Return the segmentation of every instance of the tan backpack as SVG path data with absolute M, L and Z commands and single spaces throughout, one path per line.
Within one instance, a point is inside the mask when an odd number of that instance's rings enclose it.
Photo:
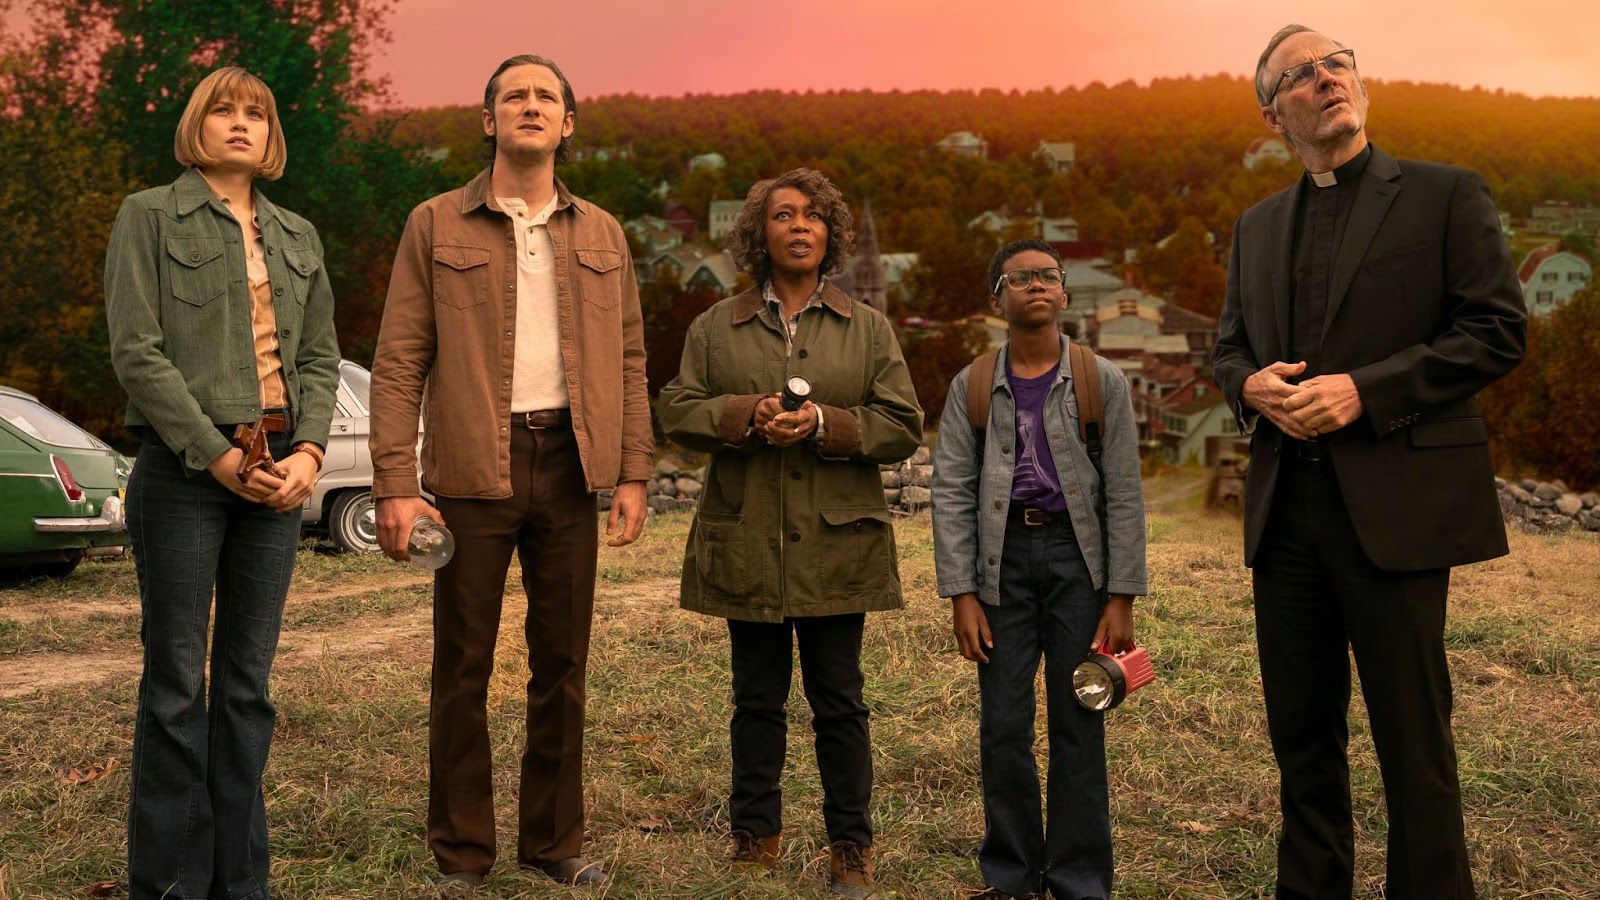
M 1096 470 L 1100 471 L 1104 412 L 1095 353 L 1086 346 L 1068 342 L 1069 364 L 1077 406 L 1079 435 Z M 969 377 L 967 397 L 968 417 L 974 431 L 981 439 L 985 434 L 989 418 L 994 376 L 998 363 L 999 349 L 993 348 L 975 358 Z

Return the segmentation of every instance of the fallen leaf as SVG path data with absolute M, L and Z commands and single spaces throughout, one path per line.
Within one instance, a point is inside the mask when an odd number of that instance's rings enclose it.
M 653 817 L 649 817 L 639 821 L 637 824 L 639 830 L 646 833 L 657 833 L 665 828 L 665 822 L 659 818 Z
M 1179 824 L 1180 829 L 1199 834 L 1209 833 L 1217 830 L 1217 826 L 1211 825 L 1196 821 L 1184 821 Z
M 120 881 L 115 880 L 95 882 L 85 893 L 89 896 L 105 896 L 119 892 L 121 889 Z
M 103 766 L 95 765 L 82 770 L 75 767 L 67 771 L 57 770 L 58 782 L 65 786 L 77 786 L 90 783 L 105 778 L 115 771 L 120 767 L 118 762 L 113 759 Z

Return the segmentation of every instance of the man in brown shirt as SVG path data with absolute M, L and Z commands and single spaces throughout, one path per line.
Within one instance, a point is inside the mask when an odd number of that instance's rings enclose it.
M 553 168 L 568 158 L 576 114 L 574 93 L 555 63 L 538 56 L 517 56 L 500 65 L 486 87 L 482 117 L 494 162 L 466 186 L 431 199 L 412 211 L 398 249 L 375 356 L 370 437 L 380 544 L 392 558 L 404 560 L 410 528 L 423 514 L 447 523 L 457 538 L 457 555 L 435 574 L 428 839 L 442 873 L 441 895 L 455 897 L 473 892 L 494 863 L 495 838 L 486 698 L 510 557 L 515 549 L 522 563 L 529 663 L 526 746 L 521 765 L 517 862 L 574 885 L 601 882 L 606 874 L 579 855 L 584 831 L 581 767 L 586 668 L 598 545 L 595 491 L 615 489 L 607 530 L 613 547 L 633 542 L 642 531 L 653 454 L 641 314 L 633 266 L 623 233 L 614 217 L 567 192 Z M 421 481 L 437 499 L 437 509 L 420 497 L 416 448 L 419 412 L 428 421 L 421 452 Z

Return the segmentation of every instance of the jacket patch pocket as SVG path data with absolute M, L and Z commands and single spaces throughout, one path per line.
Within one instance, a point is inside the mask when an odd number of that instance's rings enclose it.
M 576 249 L 576 255 L 581 267 L 580 291 L 584 301 L 604 309 L 614 308 L 620 304 L 620 267 L 622 262 L 621 253 L 613 249 L 597 248 L 593 249 Z
M 1431 448 L 1479 445 L 1487 443 L 1487 432 L 1482 420 L 1479 416 L 1419 422 L 1409 426 L 1410 445 L 1417 448 Z
M 223 243 L 220 237 L 168 237 L 166 251 L 175 264 L 168 267 L 172 282 L 171 289 L 175 298 L 196 306 L 205 305 L 226 291 L 228 279 L 226 261 L 222 259 Z
M 286 248 L 284 252 L 285 263 L 290 275 L 296 299 L 303 305 L 307 300 L 309 295 L 309 283 L 321 265 L 314 249 Z
M 820 509 L 821 523 L 818 543 L 817 562 L 821 584 L 825 592 L 856 592 L 881 588 L 888 580 L 894 566 L 893 533 L 889 515 L 885 509 L 873 506 L 825 507 Z
M 489 249 L 462 245 L 435 245 L 434 250 L 433 285 L 435 303 L 459 309 L 475 306 L 488 301 L 490 292 Z
M 724 599 L 742 599 L 748 591 L 749 582 L 746 576 L 747 555 L 745 545 L 744 515 L 735 514 L 714 514 L 700 513 L 695 520 L 695 566 L 703 591 L 708 595 Z
M 1369 275 L 1378 275 L 1396 271 L 1405 267 L 1422 256 L 1424 252 L 1428 249 L 1428 245 L 1419 245 L 1366 260 L 1362 270 Z

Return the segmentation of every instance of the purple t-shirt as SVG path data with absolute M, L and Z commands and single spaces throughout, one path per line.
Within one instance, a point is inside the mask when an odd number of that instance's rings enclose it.
M 1053 512 L 1065 512 L 1067 507 L 1048 442 L 1044 419 L 1044 409 L 1049 392 L 1059 378 L 1059 364 L 1043 375 L 1027 379 L 1016 377 L 1007 359 L 1007 376 L 1016 404 L 1016 443 L 1017 453 L 1011 496 L 1014 503 Z

